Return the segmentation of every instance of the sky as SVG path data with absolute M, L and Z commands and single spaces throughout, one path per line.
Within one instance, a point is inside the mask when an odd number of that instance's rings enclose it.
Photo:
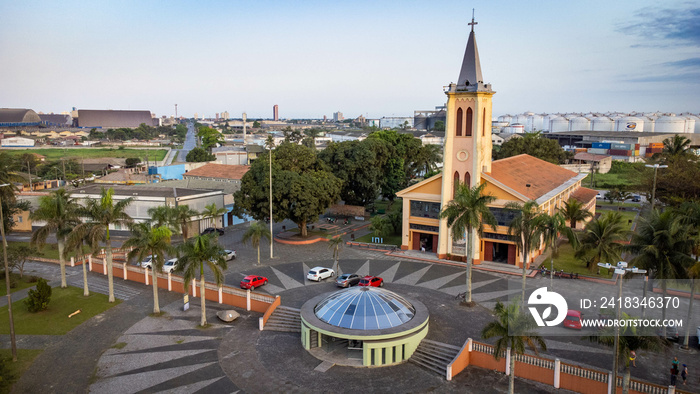
M 281 118 L 321 118 L 339 110 L 347 117 L 413 116 L 413 111 L 431 109 L 446 102 L 443 87 L 457 80 L 469 32 L 468 24 L 475 8 L 476 36 L 484 80 L 494 88 L 493 114 L 576 112 L 700 112 L 700 3 L 680 1 L 531 1 L 266 1 L 22 1 L 0 0 L 0 108 L 28 108 L 46 113 L 85 109 L 141 109 L 168 116 L 175 115 L 175 103 L 180 116 L 211 116 L 227 110 L 231 117 L 271 118 L 273 105 L 278 104 Z

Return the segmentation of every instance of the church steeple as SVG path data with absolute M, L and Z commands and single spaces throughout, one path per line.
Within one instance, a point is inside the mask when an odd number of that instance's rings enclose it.
M 460 72 L 457 84 L 458 89 L 465 89 L 469 91 L 483 91 L 487 92 L 492 90 L 490 84 L 484 84 L 482 75 L 478 50 L 475 38 L 474 27 L 479 22 L 474 22 L 474 15 L 470 24 L 471 29 Z

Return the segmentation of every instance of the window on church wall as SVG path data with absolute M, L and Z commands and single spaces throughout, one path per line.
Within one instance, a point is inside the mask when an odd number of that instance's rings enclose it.
M 410 205 L 410 216 L 427 218 L 438 219 L 441 207 L 440 203 L 411 200 Z
M 456 170 L 454 174 L 453 189 L 453 199 L 456 194 L 457 189 L 459 184 L 459 174 Z
M 463 113 L 462 108 L 458 108 L 457 112 L 456 127 L 456 136 L 462 136 L 462 123 Z
M 482 122 L 482 136 L 485 136 L 486 117 L 486 112 L 485 107 L 483 111 Z
M 471 187 L 470 178 L 470 173 L 466 171 L 464 179 L 465 185 L 468 185 L 466 186 Z
M 466 119 L 466 130 L 464 135 L 467 136 L 472 136 L 472 132 L 473 124 L 472 126 L 473 116 L 473 112 L 471 108 L 467 108 Z

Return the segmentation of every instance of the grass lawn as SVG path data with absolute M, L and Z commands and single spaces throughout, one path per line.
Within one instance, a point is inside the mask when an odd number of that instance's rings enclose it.
M 59 245 L 47 243 L 39 250 L 40 254 L 36 257 L 39 257 L 58 260 L 59 259 L 58 246 Z M 8 241 L 9 246 L 15 245 L 19 246 L 21 245 L 28 246 L 31 244 L 28 242 L 24 242 Z M 70 257 L 74 257 L 76 252 L 72 252 L 67 254 L 66 260 L 69 265 L 70 262 Z M 88 249 L 87 246 L 84 246 L 84 249 L 87 253 Z
M 14 280 L 16 286 L 11 289 L 13 293 L 20 290 L 25 288 L 34 286 L 37 282 L 29 282 L 31 275 L 25 273 L 24 277 L 20 279 L 19 273 L 11 272 L 11 280 Z M 6 296 L 6 285 L 4 273 L 0 277 L 0 296 Z
M 107 148 L 47 148 L 43 149 L 11 150 L 3 150 L 12 155 L 21 155 L 27 153 L 34 153 L 46 156 L 47 160 L 60 160 L 61 158 L 72 159 L 109 157 L 120 158 L 126 158 L 133 157 L 144 158 L 147 154 L 150 160 L 155 159 L 159 161 L 164 159 L 167 151 L 163 149 L 129 149 Z
M 17 349 L 17 361 L 13 363 L 11 349 L 0 349 L 0 357 L 4 362 L 4 366 L 5 370 L 2 378 L 4 381 L 0 389 L 3 392 L 9 392 L 10 386 L 20 378 L 23 372 L 27 370 L 34 360 L 43 350 L 41 349 Z
M 16 335 L 63 335 L 90 318 L 122 302 L 109 303 L 107 295 L 92 293 L 87 297 L 83 297 L 83 288 L 70 287 L 63 289 L 54 286 L 48 309 L 37 313 L 29 313 L 23 299 L 13 302 L 13 313 Z M 1 307 L 0 312 L 0 334 L 9 334 L 9 327 L 7 307 Z M 68 315 L 80 309 L 82 312 L 68 319 Z
M 401 234 L 393 234 L 383 238 L 383 244 L 388 245 L 392 245 L 401 246 Z M 355 241 L 358 242 L 372 243 L 372 238 L 376 236 L 372 233 L 356 238 Z
M 554 258 L 554 268 L 556 271 L 563 270 L 567 273 L 573 272 L 589 276 L 595 276 L 605 278 L 611 278 L 611 275 L 607 273 L 607 270 L 602 270 L 600 275 L 596 274 L 597 270 L 592 272 L 587 269 L 584 264 L 574 257 L 574 251 L 572 246 L 567 242 L 559 246 L 559 256 Z M 550 268 L 550 259 L 548 258 L 543 262 L 543 266 L 548 269 Z

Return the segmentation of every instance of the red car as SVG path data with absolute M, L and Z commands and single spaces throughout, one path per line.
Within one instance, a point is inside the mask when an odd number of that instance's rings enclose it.
M 358 285 L 361 286 L 382 287 L 383 285 L 383 279 L 379 277 L 373 276 L 365 276 L 365 277 L 361 279 Z
M 259 287 L 268 283 L 268 279 L 265 277 L 253 275 L 247 275 L 240 283 L 240 288 L 245 289 L 255 290 L 255 288 Z
M 582 329 L 581 318 L 581 312 L 574 310 L 568 310 L 567 315 L 562 324 L 565 327 L 580 330 Z

